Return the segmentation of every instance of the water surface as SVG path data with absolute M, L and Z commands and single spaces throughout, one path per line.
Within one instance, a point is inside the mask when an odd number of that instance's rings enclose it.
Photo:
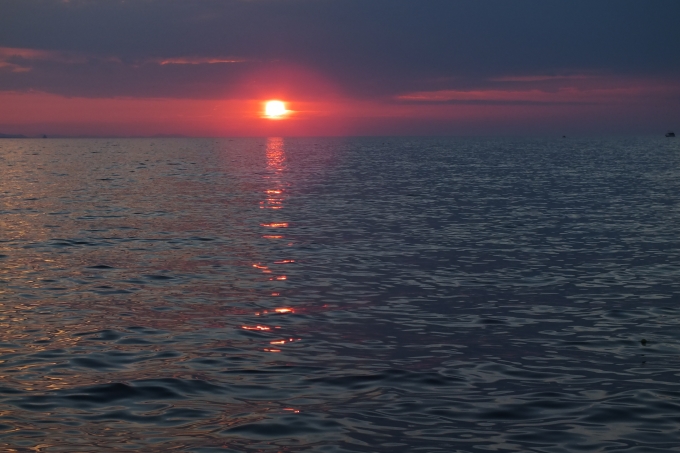
M 479 451 L 583 452 L 680 452 L 680 142 L 670 139 L 270 139 L 1 140 L 0 150 L 0 450 L 18 452 L 472 452 Z

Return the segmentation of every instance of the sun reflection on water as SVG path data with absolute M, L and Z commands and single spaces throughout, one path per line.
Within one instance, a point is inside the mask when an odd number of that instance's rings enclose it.
M 266 171 L 263 177 L 265 181 L 264 198 L 260 203 L 260 208 L 276 210 L 275 218 L 268 218 L 258 224 L 264 230 L 262 238 L 276 241 L 286 237 L 281 234 L 266 234 L 266 229 L 277 228 L 289 228 L 289 222 L 285 219 L 280 218 L 286 199 L 286 192 L 288 185 L 285 179 L 285 174 L 287 167 L 287 162 L 284 145 L 284 138 L 268 138 L 266 148 Z M 256 316 L 271 314 L 285 315 L 294 313 L 294 309 L 287 307 L 280 307 L 272 310 L 264 310 L 256 312 Z M 272 284 L 281 285 L 288 280 L 288 276 L 277 271 L 278 275 L 267 278 Z M 262 262 L 252 263 L 252 267 L 264 274 L 272 273 L 270 265 Z M 270 327 L 261 325 L 251 326 L 241 326 L 246 330 L 254 330 L 266 333 L 273 333 Z M 301 341 L 298 339 L 283 340 L 279 338 L 267 340 L 270 345 L 282 346 L 293 341 Z M 271 263 L 278 266 L 294 263 L 295 260 L 284 257 L 277 257 Z M 276 297 L 281 296 L 281 292 L 268 290 L 268 297 Z M 264 348 L 264 352 L 281 352 L 281 349 Z M 294 244 L 289 242 L 289 246 Z
M 262 224 L 260 225 L 264 227 L 277 228 L 287 228 L 289 223 L 283 222 L 279 223 L 274 223 Z
M 284 196 L 285 190 L 282 178 L 287 165 L 283 138 L 267 138 L 266 153 L 267 172 L 265 179 L 275 187 L 268 187 L 265 191 L 267 196 L 265 200 L 260 203 L 260 207 L 264 209 L 279 209 L 283 208 Z

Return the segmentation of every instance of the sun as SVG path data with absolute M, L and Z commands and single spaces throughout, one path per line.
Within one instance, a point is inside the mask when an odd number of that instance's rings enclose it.
M 282 118 L 286 114 L 290 112 L 287 110 L 284 102 L 277 100 L 272 100 L 265 103 L 265 116 L 269 118 L 274 119 Z

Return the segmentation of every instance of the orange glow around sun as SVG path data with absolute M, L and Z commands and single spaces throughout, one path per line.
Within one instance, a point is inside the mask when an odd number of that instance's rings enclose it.
M 291 111 L 287 110 L 284 102 L 277 100 L 272 100 L 265 103 L 265 117 L 272 119 L 278 119 L 282 118 Z

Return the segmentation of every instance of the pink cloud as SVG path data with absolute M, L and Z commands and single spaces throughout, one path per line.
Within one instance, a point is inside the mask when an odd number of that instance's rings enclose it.
M 472 90 L 451 89 L 428 91 L 419 91 L 401 94 L 395 97 L 397 101 L 436 103 L 455 102 L 517 103 L 556 104 L 618 104 L 642 100 L 659 99 L 680 95 L 680 83 L 674 81 L 651 79 L 638 79 L 614 77 L 576 75 L 574 76 L 538 76 L 504 77 L 492 80 L 498 82 L 521 82 L 525 88 L 514 88 L 504 89 L 496 86 Z
M 181 65 L 185 64 L 189 65 L 210 64 L 221 64 L 242 63 L 248 61 L 248 60 L 240 58 L 222 57 L 175 57 L 177 58 L 154 59 L 150 61 L 163 65 L 177 64 Z

